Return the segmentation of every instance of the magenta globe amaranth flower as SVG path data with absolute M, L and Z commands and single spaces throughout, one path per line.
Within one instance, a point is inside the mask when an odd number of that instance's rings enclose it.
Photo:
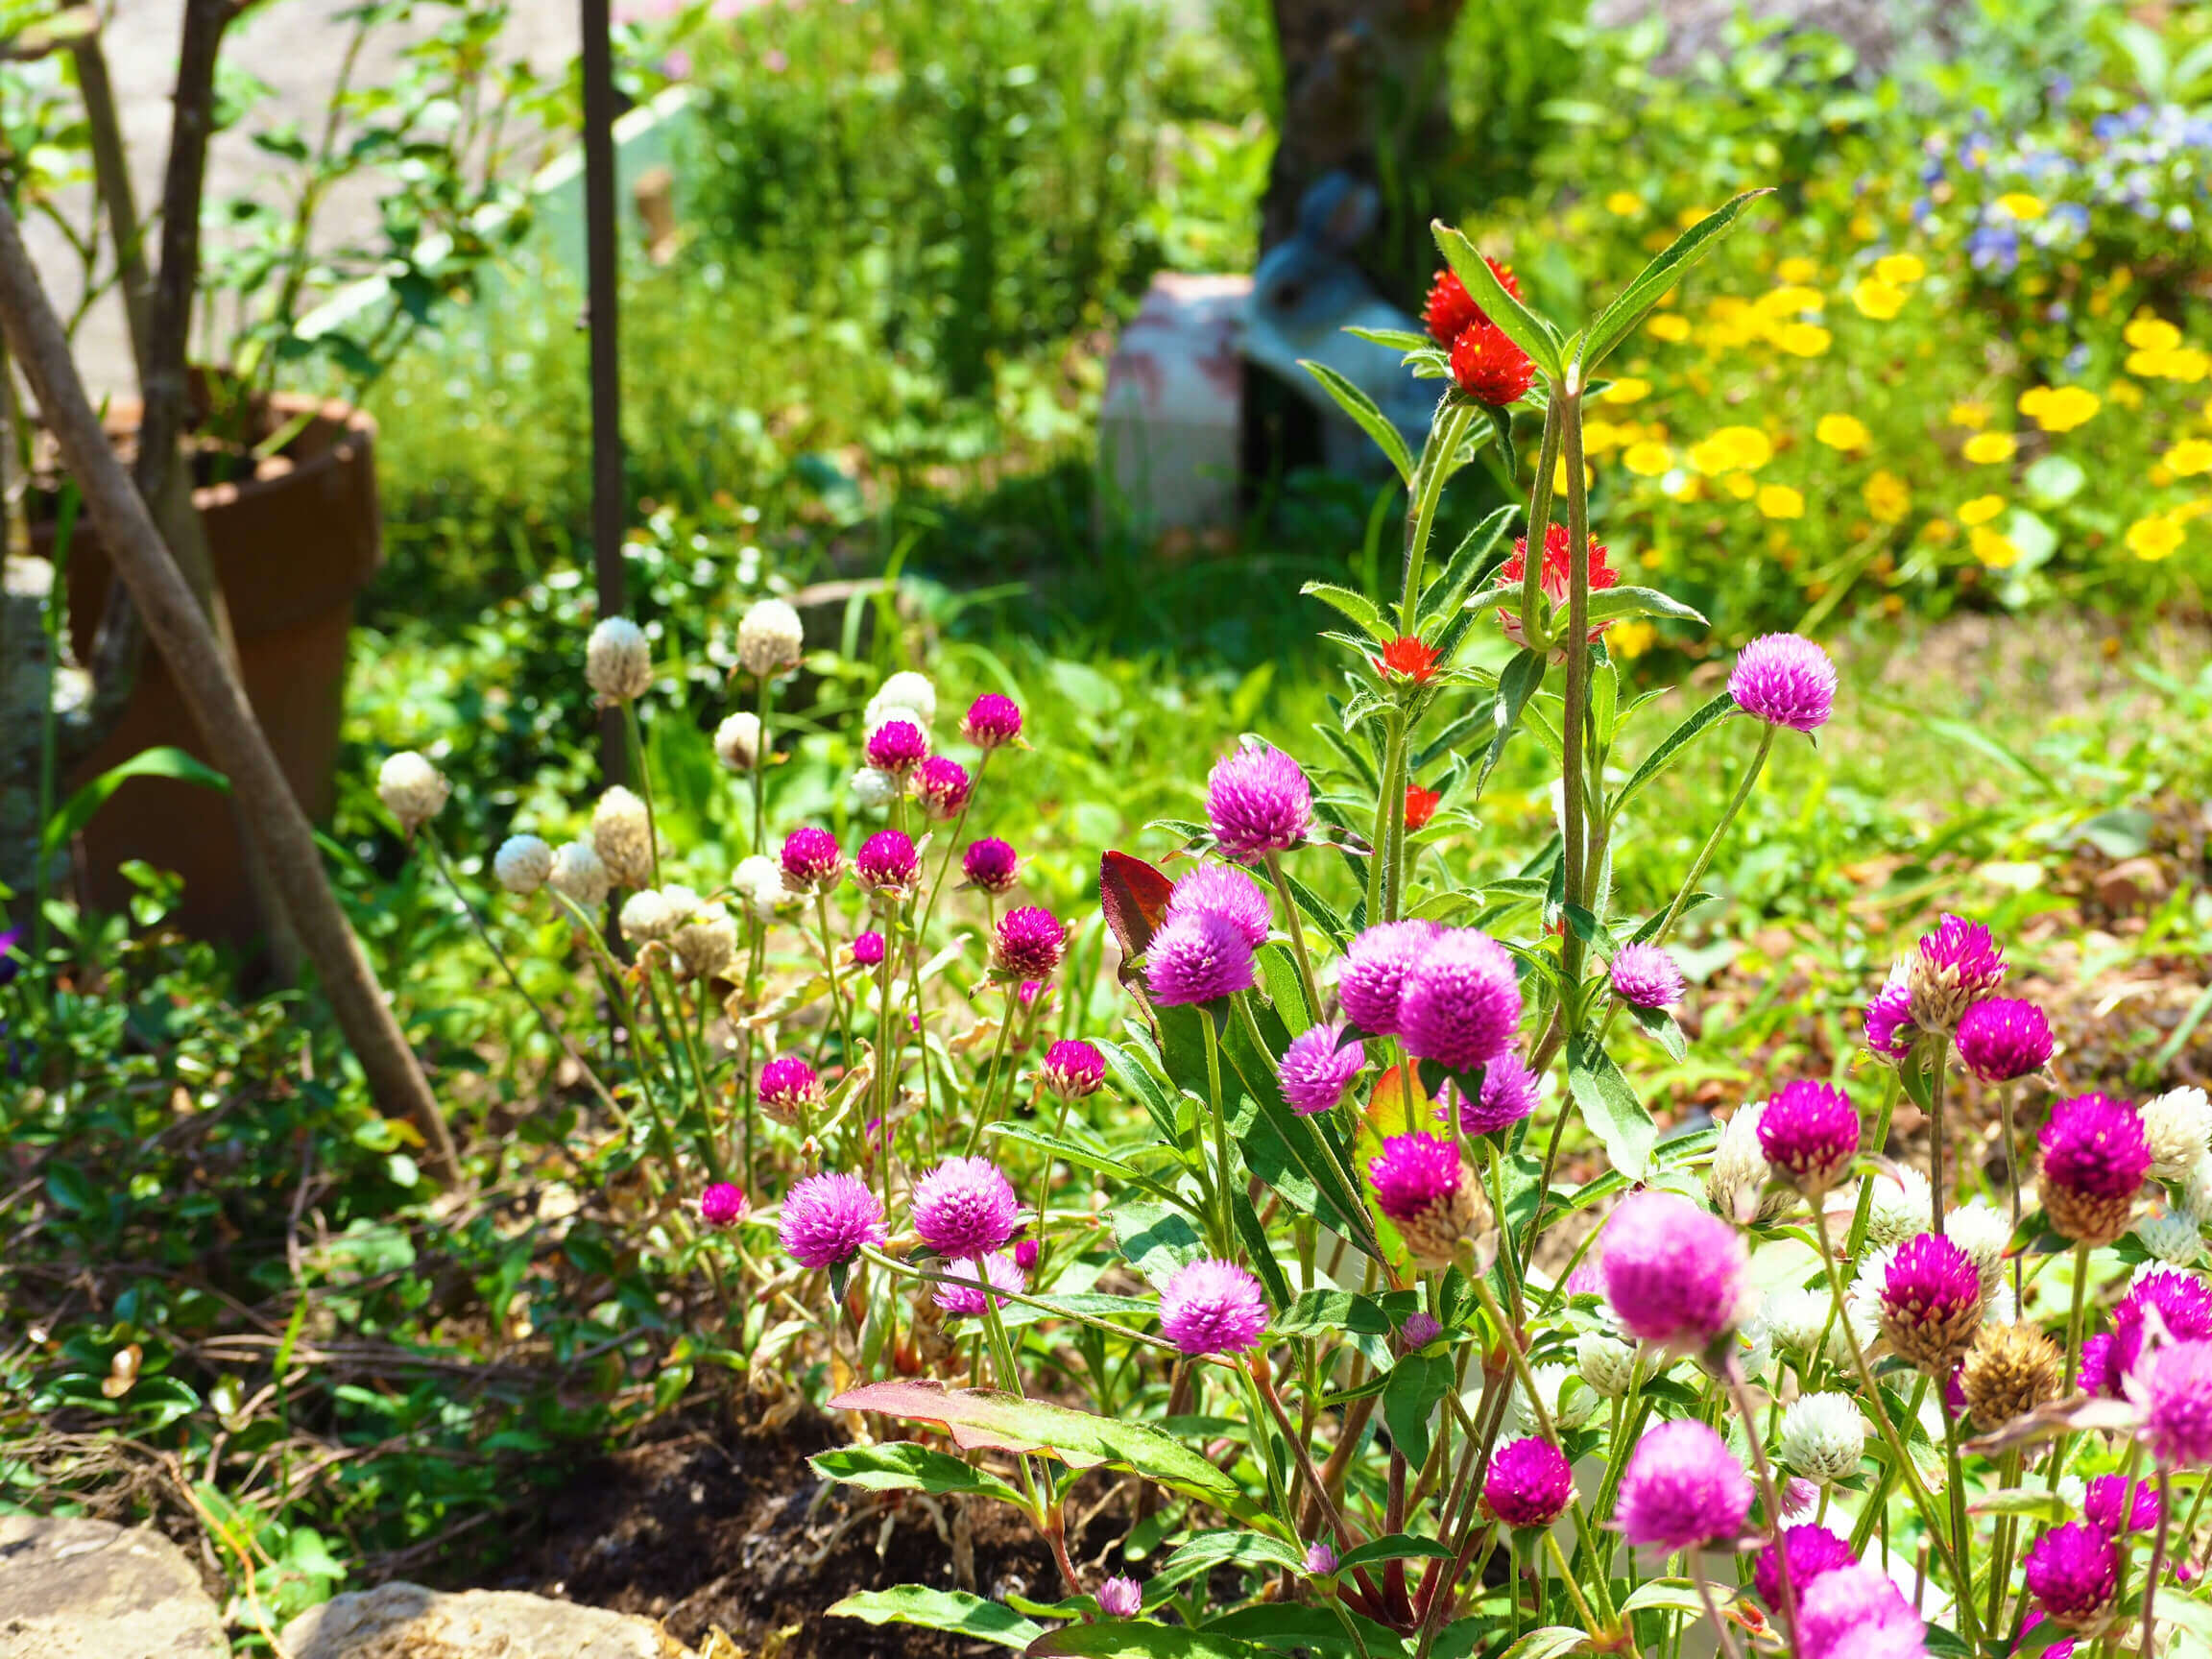
M 1732 1543 L 1743 1527 L 1754 1497 L 1751 1479 L 1717 1432 L 1699 1420 L 1682 1419 L 1666 1422 L 1644 1436 L 1631 1453 L 1618 1491 L 1615 1521 L 1630 1545 L 1654 1548 L 1666 1553 L 1697 1549 L 1714 1542 Z
M 887 829 L 871 836 L 863 845 L 855 859 L 855 873 L 860 883 L 882 897 L 902 898 L 911 892 L 919 877 L 919 859 L 912 840 L 902 831 Z
M 1801 1601 L 1813 1581 L 1823 1575 L 1857 1565 L 1857 1558 L 1847 1541 L 1821 1525 L 1806 1524 L 1787 1528 L 1781 1535 L 1781 1545 L 1769 1544 L 1759 1553 L 1754 1568 L 1754 1583 L 1760 1598 L 1771 1608 L 1779 1608 L 1782 1558 L 1780 1551 L 1785 1550 L 1793 1596 Z
M 1808 733 L 1817 730 L 1831 718 L 1838 683 L 1837 670 L 1824 649 L 1812 641 L 1792 634 L 1771 634 L 1752 639 L 1741 650 L 1728 681 L 1728 693 L 1743 711 L 1769 725 Z
M 2027 1590 L 2042 1612 L 2055 1622 L 2075 1629 L 2095 1626 L 2110 1612 L 2117 1596 L 2121 1555 L 2112 1539 L 2092 1524 L 2075 1522 L 2052 1528 L 2034 1543 L 2024 1559 Z
M 1232 1262 L 1208 1258 L 1188 1263 L 1170 1276 L 1161 1295 L 1160 1333 L 1189 1357 L 1222 1356 L 1244 1353 L 1258 1345 L 1270 1314 L 1262 1286 L 1252 1274 Z
M 966 769 L 956 761 L 945 757 L 930 757 L 921 763 L 915 774 L 914 792 L 926 814 L 933 820 L 944 821 L 956 817 L 968 805 L 972 789 L 972 780 Z
M 1353 939 L 1340 967 L 1338 988 L 1344 1014 L 1364 1033 L 1380 1036 L 1397 1035 L 1400 1028 L 1400 1003 L 1405 977 L 1412 966 L 1445 931 L 1438 924 L 1426 921 L 1402 921 L 1370 926 Z
M 757 1098 L 763 1110 L 776 1121 L 790 1125 L 801 1120 L 803 1113 L 820 1101 L 821 1092 L 816 1072 L 804 1059 L 796 1056 L 784 1056 L 771 1060 L 762 1067 L 757 1083 Z
M 1365 1051 L 1360 1042 L 1342 1043 L 1343 1027 L 1337 1023 L 1312 1026 L 1288 1043 L 1279 1066 L 1279 1080 L 1286 1101 L 1297 1115 L 1311 1116 L 1332 1110 L 1340 1103 L 1346 1090 L 1365 1064 Z
M 1626 1334 L 1680 1353 L 1699 1353 L 1740 1323 L 1748 1298 L 1748 1253 L 1737 1229 L 1681 1196 L 1648 1190 L 1623 1201 L 1605 1224 L 1600 1266 L 1607 1302 Z
M 864 1246 L 881 1246 L 885 1240 L 884 1214 L 880 1201 L 860 1178 L 841 1172 L 825 1172 L 804 1178 L 787 1190 L 781 1206 L 780 1236 L 783 1249 L 805 1267 L 825 1270 L 853 1261 Z
M 1648 1010 L 1668 1008 L 1681 1001 L 1685 982 L 1680 967 L 1669 952 L 1652 945 L 1633 944 L 1624 946 L 1615 953 L 1610 968 L 1610 981 L 1615 994 L 1628 1006 Z
M 813 826 L 795 830 L 785 840 L 780 856 L 784 888 L 796 894 L 815 894 L 829 891 L 838 883 L 843 872 L 843 853 L 831 832 Z
M 1250 988 L 1256 980 L 1253 951 L 1234 924 L 1214 912 L 1201 912 L 1166 922 L 1147 946 L 1144 964 L 1147 985 L 1154 1001 L 1164 1006 L 1213 1003 Z
M 734 1227 L 742 1218 L 747 1209 L 747 1198 L 742 1189 L 730 1182 L 711 1182 L 703 1189 L 698 1199 L 698 1212 L 702 1224 L 719 1230 Z
M 2024 999 L 1990 998 L 1968 1008 L 1961 1018 L 1955 1037 L 1960 1055 L 1967 1070 L 1984 1083 L 2003 1083 L 2041 1070 L 2051 1059 L 2055 1043 L 2046 1016 L 2036 1005 Z
M 985 1292 L 976 1285 L 936 1282 L 931 1298 L 941 1310 L 954 1317 L 979 1317 L 985 1312 Z M 982 1259 L 982 1278 L 998 1292 L 1022 1293 L 1027 1286 L 1027 1271 L 1015 1257 L 996 1251 Z M 977 1277 L 974 1260 L 955 1263 L 954 1277 L 970 1280 Z M 992 1295 L 993 1308 L 1001 1310 L 1008 1304 L 1005 1294 Z
M 1927 1659 L 1926 1627 L 1896 1584 L 1879 1567 L 1852 1563 L 1816 1575 L 1810 1584 L 1797 1587 L 1796 1659 Z
M 1059 967 L 1065 942 L 1065 928 L 1048 911 L 1037 906 L 1020 906 L 1010 909 L 998 919 L 992 945 L 992 964 L 1001 974 L 1014 979 L 1046 979 Z
M 2081 1508 L 2085 1520 L 2115 1539 L 2127 1532 L 2150 1532 L 2156 1527 L 2162 1511 L 2157 1487 L 2150 1478 L 2109 1474 L 2088 1481 Z
M 1859 1112 L 1842 1090 L 1818 1081 L 1799 1080 L 1785 1085 L 1769 1100 L 1755 1128 L 1761 1149 L 1769 1164 L 1802 1192 L 1815 1196 L 1834 1186 L 1847 1170 L 1859 1147 L 1861 1129 Z
M 1137 1581 L 1125 1575 L 1113 1575 L 1103 1581 L 1096 1594 L 1100 1614 L 1112 1619 L 1134 1619 L 1142 1611 L 1142 1591 Z
M 1417 1311 L 1406 1317 L 1399 1334 L 1402 1352 L 1411 1352 L 1426 1346 L 1441 1334 L 1442 1326 L 1435 1317 L 1425 1311 Z
M 2054 1642 L 2042 1649 L 2043 1659 L 2075 1659 L 2078 1643 L 2072 1638 Z M 2046 1620 L 2046 1615 L 2039 1610 L 2032 1609 L 2023 1623 L 2022 1629 L 2023 1639 Z
M 1895 1063 L 1908 1057 L 1920 1033 L 1912 1021 L 1908 972 L 1900 963 L 1868 1003 L 1864 1012 L 1863 1027 L 1866 1046 L 1881 1059 Z
M 1470 1093 L 1455 1086 L 1451 1094 L 1457 1103 L 1460 1131 L 1470 1137 L 1500 1132 L 1530 1116 L 1537 1101 L 1538 1081 L 1519 1056 L 1509 1050 L 1486 1064 L 1479 1092 Z
M 987 693 L 975 699 L 962 719 L 960 733 L 971 743 L 988 752 L 1010 744 L 1020 738 L 1022 723 L 1022 711 L 1012 699 L 998 693 Z
M 1522 998 L 1513 956 L 1488 935 L 1472 929 L 1452 929 L 1438 936 L 1406 972 L 1399 998 L 1397 1031 L 1409 1056 L 1436 1061 L 1452 1071 L 1467 1071 L 1496 1059 L 1509 1046 L 1522 1013 Z
M 1014 848 L 1002 839 L 986 837 L 971 843 L 963 854 L 962 864 L 963 877 L 968 885 L 994 894 L 1010 890 L 1017 880 L 1018 858 Z
M 867 763 L 878 770 L 898 778 L 904 778 L 915 770 L 928 755 L 927 737 L 917 721 L 895 717 L 884 721 L 870 733 L 865 748 Z
M 1510 1528 L 1547 1527 L 1564 1514 L 1574 1500 L 1573 1472 L 1562 1451 L 1542 1438 L 1527 1437 L 1512 1442 L 1493 1454 L 1482 1492 L 1493 1513 Z
M 1907 960 L 1907 981 L 1912 1021 L 1921 1028 L 1941 1033 L 1955 1032 L 1968 1008 L 1993 995 L 2002 983 L 2007 968 L 2005 957 L 1985 926 L 1945 913 L 1934 933 L 1922 937 L 1914 953 Z
M 1198 866 L 1173 884 L 1165 915 L 1170 920 L 1196 913 L 1213 912 L 1231 922 L 1254 950 L 1266 941 L 1273 915 L 1268 898 L 1246 872 L 1227 864 L 1207 864 Z
M 1041 1243 L 1032 1238 L 1016 1241 L 1012 1253 L 1015 1263 L 1024 1275 L 1034 1271 L 1042 1253 Z
M 1014 1236 L 1019 1220 L 1019 1202 L 1008 1179 L 990 1159 L 953 1156 L 915 1182 L 912 1197 L 913 1225 L 922 1241 L 942 1256 L 956 1259 L 976 1258 L 1004 1248 Z
M 1208 816 L 1217 842 L 1230 856 L 1246 862 L 1303 845 L 1310 829 L 1312 818 L 1310 785 L 1296 762 L 1283 751 L 1262 745 L 1241 749 L 1218 761 L 1209 778 Z
M 2128 1392 L 2143 1411 L 2142 1438 L 2160 1465 L 2170 1469 L 2196 1469 L 2212 1466 L 2212 1341 L 2201 1338 L 2176 1342 L 2158 1349 L 2140 1363 L 2127 1381 Z
M 1923 1233 L 1896 1247 L 1878 1295 L 1880 1327 L 1895 1351 L 1933 1379 L 1945 1379 L 1970 1343 L 1981 1321 L 1983 1293 L 1980 1270 L 1965 1250 L 1949 1238 Z
M 1102 1087 L 1105 1070 L 1104 1056 L 1092 1043 L 1078 1039 L 1055 1041 L 1047 1051 L 1042 1070 L 1046 1088 L 1059 1099 L 1069 1100 L 1086 1097 Z
M 2066 1238 L 2099 1247 L 2112 1242 L 2128 1231 L 2136 1196 L 2154 1160 L 2139 1113 L 2132 1105 L 2094 1093 L 2066 1099 L 2055 1107 L 2038 1139 L 2041 1152 L 2040 1193 L 2054 1229 Z
M 2112 1397 L 2121 1396 L 2125 1378 L 2134 1369 L 2143 1352 L 2150 1314 L 2154 1310 L 2167 1337 L 2177 1341 L 2212 1337 L 2212 1287 L 2195 1273 L 2157 1267 L 2141 1275 L 2113 1311 L 2114 1332 L 2100 1354 L 2101 1369 L 2091 1372 L 2089 1344 L 2084 1342 L 2081 1374 L 2083 1385 Z
M 1335 1551 L 1325 1541 L 1318 1540 L 1309 1546 L 1306 1552 L 1304 1566 L 1309 1576 L 1326 1577 L 1334 1575 L 1337 1569 L 1338 1557 Z
M 879 931 L 867 929 L 851 940 L 850 950 L 854 964 L 864 968 L 879 966 L 885 958 L 886 945 L 884 935 Z
M 1416 1261 L 1426 1266 L 1446 1266 L 1455 1261 L 1464 1240 L 1481 1251 L 1494 1224 L 1486 1199 L 1454 1144 L 1421 1132 L 1384 1139 L 1381 1155 L 1369 1163 L 1369 1174 L 1379 1209 L 1395 1224 Z

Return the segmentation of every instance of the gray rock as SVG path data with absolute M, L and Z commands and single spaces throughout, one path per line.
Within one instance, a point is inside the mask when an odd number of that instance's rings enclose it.
M 522 1593 L 480 1591 L 448 1594 L 397 1581 L 367 1592 L 345 1594 L 305 1613 L 286 1626 L 280 1637 L 290 1659 L 690 1659 L 689 1652 L 651 1621 Z
M 217 1607 L 203 1588 L 199 1574 L 174 1543 L 155 1531 L 90 1520 L 0 1516 L 0 1659 L 225 1659 L 230 1652 Z

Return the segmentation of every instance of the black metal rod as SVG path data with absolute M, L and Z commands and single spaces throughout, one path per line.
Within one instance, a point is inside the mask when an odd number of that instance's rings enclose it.
M 597 613 L 602 618 L 622 614 L 626 606 L 623 558 L 626 508 L 620 421 L 614 125 L 615 102 L 612 65 L 609 0 L 581 0 L 588 310 L 591 421 L 592 539 Z M 603 710 L 600 726 L 602 773 L 610 784 L 626 781 L 628 770 L 623 728 L 617 709 Z

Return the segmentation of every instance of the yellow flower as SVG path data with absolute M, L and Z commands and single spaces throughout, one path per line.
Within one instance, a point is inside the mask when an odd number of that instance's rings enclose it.
M 2125 362 L 2128 373 L 2146 377 L 2190 382 L 2202 379 L 2212 365 L 2212 358 L 2200 349 L 2183 347 L 2152 347 L 2131 351 Z
M 1689 320 L 1677 314 L 1661 312 L 1651 316 L 1647 325 L 1647 331 L 1660 340 L 1677 344 L 1687 339 L 1692 331 Z
M 1586 455 L 1602 455 L 1621 445 L 1623 429 L 1614 423 L 1600 419 L 1593 418 L 1586 422 L 1583 432 L 1583 444 Z
M 1992 568 L 2006 568 L 2016 563 L 2020 555 L 2019 547 L 2007 537 L 1985 527 L 1977 526 L 1970 530 L 1969 546 L 1973 555 L 1983 565 Z
M 1642 477 L 1657 477 L 1667 472 L 1672 465 L 1671 453 L 1666 445 L 1648 441 L 1630 445 L 1623 455 L 1623 464 L 1630 472 Z
M 1853 303 L 1862 314 L 1871 319 L 1886 321 L 1897 316 L 1906 302 L 1907 295 L 1903 289 L 1877 276 L 1863 277 L 1854 287 L 1852 293 Z
M 1821 417 L 1816 424 L 1815 436 L 1818 443 L 1841 451 L 1863 450 L 1870 445 L 1871 436 L 1865 425 L 1856 417 L 1841 413 L 1831 413 Z
M 2183 525 L 2171 516 L 2154 515 L 2132 523 L 2126 534 L 2126 545 L 2140 559 L 2150 563 L 2163 560 L 2178 550 L 2184 539 Z
M 1795 519 L 1803 517 L 1805 509 L 1804 498 L 1800 492 L 1791 487 L 1770 484 L 1759 488 L 1756 497 L 1757 508 L 1763 517 L 1771 519 Z
M 1772 457 L 1772 445 L 1763 430 L 1745 425 L 1730 425 L 1719 429 L 1690 448 L 1689 457 L 1692 465 L 1709 476 L 1733 471 L 1753 472 L 1765 466 Z
M 1963 455 L 1968 462 L 1979 465 L 1990 465 L 2008 462 L 2014 457 L 2017 447 L 2016 440 L 2011 434 L 2001 432 L 1983 432 L 1973 437 L 1964 445 Z
M 1855 240 L 1862 242 L 1873 241 L 1879 234 L 1880 228 L 1877 222 L 1868 214 L 1862 212 L 1853 216 L 1848 228 Z
M 1893 286 L 1904 286 L 1921 279 L 1926 274 L 1925 263 L 1913 254 L 1891 254 L 1877 260 L 1873 268 L 1875 278 Z
M 1759 488 L 1753 476 L 1747 472 L 1732 472 L 1723 476 L 1719 481 L 1722 488 L 1729 495 L 1738 500 L 1750 500 L 1758 493 Z
M 1832 342 L 1832 334 L 1825 328 L 1812 324 L 1799 322 L 1785 325 L 1776 334 L 1775 343 L 1782 350 L 1804 357 L 1816 357 L 1826 352 Z
M 1567 462 L 1563 455 L 1555 462 L 1553 485 L 1554 491 L 1562 494 L 1569 489 Z M 1586 459 L 1584 469 L 1584 489 L 1590 488 L 1595 483 L 1595 471 Z
M 1958 509 L 1957 516 L 1960 521 L 1969 526 L 1979 526 L 1993 520 L 2005 510 L 2008 501 L 1998 494 L 1985 494 L 1967 501 Z
M 2182 337 L 2177 326 L 2145 311 L 2137 315 L 2124 328 L 2124 338 L 2127 344 L 2140 350 L 2152 351 L 2168 351 L 2180 347 Z
M 2132 409 L 2140 409 L 2144 400 L 2142 388 L 2132 381 L 2122 378 L 2117 378 L 2106 387 L 2105 397 L 2117 406 Z
M 1600 396 L 1603 401 L 1612 404 L 1631 404 L 1648 397 L 1652 387 L 1648 380 L 1633 376 L 1622 376 L 1614 381 Z
M 2011 192 L 1998 197 L 1997 204 L 2008 210 L 2015 220 L 2032 221 L 2041 218 L 2047 211 L 2046 204 L 2039 197 L 2024 192 Z
M 1692 228 L 1704 218 L 1708 217 L 1711 210 L 1703 205 L 1692 205 L 1684 208 L 1677 214 L 1676 221 L 1679 227 L 1685 230 Z
M 2033 419 L 2046 432 L 2065 432 L 2083 424 L 2102 407 L 2102 400 L 2097 395 L 2079 386 L 2046 387 L 2038 386 L 2023 392 L 2017 400 L 2018 410 Z
M 2191 438 L 2176 443 L 2164 455 L 2164 464 L 2176 477 L 2195 476 L 2212 471 L 2212 441 L 2200 438 Z
M 1784 284 L 1798 285 L 1812 284 L 1818 276 L 1818 266 L 1812 260 L 1799 255 L 1781 260 L 1776 268 L 1776 275 Z
M 1990 414 L 1989 406 L 1979 401 L 1962 401 L 1951 405 L 1947 417 L 1949 423 L 1975 432 L 1985 425 Z
M 1948 518 L 1936 517 L 1927 521 L 1920 530 L 1920 536 L 1933 545 L 1948 545 L 1957 539 L 1957 528 Z
M 1874 472 L 1863 484 L 1862 493 L 1869 514 L 1879 522 L 1889 525 L 1900 523 L 1911 512 L 1911 494 L 1908 481 L 1883 469 Z
M 1781 318 L 1807 312 L 1819 312 L 1825 308 L 1825 297 L 1819 290 L 1801 284 L 1786 284 L 1763 296 L 1757 303 L 1758 309 L 1771 317 Z
M 1627 659 L 1639 657 L 1650 648 L 1657 638 L 1655 625 L 1642 618 L 1632 618 L 1617 624 L 1608 634 L 1606 642 L 1609 657 Z
M 1604 204 L 1608 211 L 1619 217 L 1632 217 L 1640 215 L 1644 209 L 1642 199 L 1629 191 L 1615 191 L 1605 199 Z

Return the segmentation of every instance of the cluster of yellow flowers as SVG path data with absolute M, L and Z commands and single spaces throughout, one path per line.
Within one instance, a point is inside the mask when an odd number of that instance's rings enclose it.
M 2201 349 L 2187 346 L 2176 325 L 2152 315 L 2139 314 L 2127 325 L 2123 337 L 2131 349 L 2126 361 L 2127 372 L 2139 377 L 2166 379 L 2189 383 L 2203 381 L 2212 370 L 2212 355 Z

